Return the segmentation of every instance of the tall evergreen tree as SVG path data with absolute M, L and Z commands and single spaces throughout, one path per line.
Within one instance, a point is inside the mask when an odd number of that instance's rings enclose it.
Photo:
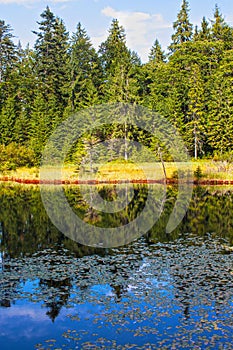
M 4 144 L 7 145 L 15 141 L 15 136 L 16 136 L 14 132 L 15 124 L 16 121 L 19 113 L 17 100 L 17 96 L 12 96 L 7 98 L 4 104 L 1 112 L 0 121 L 1 136 L 0 137 L 0 144 Z
M 159 39 L 156 39 L 154 44 L 151 49 L 149 56 L 149 61 L 153 61 L 157 63 L 165 62 L 166 56 L 158 40 Z
M 209 24 L 205 17 L 203 17 L 201 24 L 201 30 L 199 32 L 198 39 L 201 40 L 209 40 L 210 38 L 210 31 Z
M 104 82 L 102 86 L 105 100 L 107 102 L 118 102 L 135 103 L 138 98 L 138 90 L 139 88 L 137 78 L 137 68 L 139 67 L 140 63 L 134 52 L 131 52 L 126 45 L 126 37 L 124 28 L 120 26 L 118 20 L 114 19 L 111 25 L 108 36 L 105 42 L 100 45 L 100 56 L 103 68 L 105 72 Z M 124 156 L 126 160 L 128 156 L 127 141 L 132 135 L 131 130 L 127 122 L 124 126 L 113 126 L 108 130 L 109 138 L 114 137 L 120 137 L 124 138 Z
M 17 58 L 17 54 L 16 47 L 13 42 L 12 40 L 13 38 L 12 31 L 11 27 L 2 20 L 0 20 L 0 83 L 4 81 L 6 77 L 8 71 L 13 65 Z
M 224 29 L 226 28 L 226 24 L 223 17 L 217 4 L 215 6 L 214 16 L 214 20 L 212 22 L 211 35 L 212 33 L 212 39 L 217 40 L 222 40 L 224 35 Z
M 45 11 L 41 15 L 43 21 L 38 22 L 40 31 L 38 32 L 34 31 L 38 38 L 37 38 L 35 46 L 36 60 L 36 68 L 40 84 L 42 85 L 38 88 L 44 93 L 45 100 L 49 98 L 49 94 L 53 94 L 56 98 L 60 108 L 65 105 L 66 96 L 65 87 L 67 87 L 67 66 L 68 56 L 67 52 L 68 48 L 68 34 L 61 19 L 55 17 L 48 6 Z
M 126 36 L 124 28 L 120 25 L 118 20 L 114 19 L 111 24 L 108 37 L 105 42 L 100 45 L 99 53 L 100 53 L 102 65 L 107 74 L 113 74 L 115 67 L 117 67 L 119 63 L 124 62 L 129 59 L 130 56 L 129 51 L 126 45 Z
M 179 45 L 191 40 L 193 32 L 192 33 L 193 27 L 194 26 L 190 23 L 189 16 L 189 3 L 187 0 L 183 0 L 182 4 L 181 9 L 177 16 L 177 20 L 173 23 L 173 28 L 175 32 L 172 36 L 172 42 L 169 48 L 173 53 Z
M 203 153 L 204 133 L 204 129 L 205 123 L 204 119 L 205 99 L 204 83 L 202 77 L 199 66 L 196 64 L 194 64 L 191 71 L 189 81 L 189 89 L 188 93 L 189 103 L 189 108 L 188 112 L 189 116 L 189 122 L 185 125 L 186 133 L 186 138 L 190 144 L 192 151 L 193 149 L 194 158 L 197 159 L 199 151 Z
M 113 102 L 132 102 L 136 100 L 137 90 L 137 85 L 135 76 L 136 72 L 135 68 L 141 63 L 135 57 L 135 53 L 131 52 L 126 45 L 126 37 L 124 28 L 120 26 L 118 20 L 114 19 L 109 30 L 109 35 L 105 42 L 100 45 L 100 57 L 105 73 L 105 78 L 103 86 L 103 91 L 105 95 L 105 100 Z
M 43 93 L 37 91 L 34 101 L 31 114 L 30 123 L 30 146 L 35 153 L 37 159 L 40 159 L 40 156 L 46 141 L 51 131 L 51 117 L 48 113 L 48 107 L 44 99 Z
M 31 118 L 35 95 L 37 94 L 37 78 L 34 67 L 35 65 L 35 56 L 33 51 L 27 47 L 25 50 L 21 49 L 20 56 L 20 60 L 17 67 L 17 71 L 15 72 L 14 79 L 17 90 L 17 94 L 19 102 L 19 114 L 15 124 L 15 132 L 16 136 L 15 141 L 22 144 L 28 143 L 31 131 Z
M 211 30 L 211 39 L 216 41 L 220 40 L 224 42 L 225 44 L 226 49 L 232 49 L 233 47 L 233 28 L 232 28 L 225 22 L 224 18 L 219 9 L 218 5 L 216 5 L 215 8 L 214 16 L 214 20 L 211 21 L 212 25 Z
M 92 45 L 90 39 L 87 34 L 85 29 L 82 28 L 80 23 L 78 23 L 76 32 L 72 34 L 69 56 L 70 82 L 71 80 L 70 95 L 70 104 L 69 109 L 73 111 L 83 107 L 97 103 L 98 92 L 101 82 L 102 76 L 102 72 L 98 55 Z
M 210 94 L 208 115 L 209 117 L 209 140 L 212 147 L 214 151 L 223 154 L 232 151 L 233 143 L 233 73 L 233 55 L 232 50 L 227 50 L 224 54 L 223 60 L 222 61 L 218 68 L 212 76 L 210 83 L 212 88 Z

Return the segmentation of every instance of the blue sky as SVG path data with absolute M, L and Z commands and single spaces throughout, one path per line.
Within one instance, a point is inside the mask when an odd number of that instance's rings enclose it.
M 182 0 L 45 0 L 0 0 L 0 19 L 2 19 L 12 26 L 16 40 L 20 39 L 24 47 L 29 41 L 31 48 L 35 40 L 35 35 L 31 32 L 38 29 L 36 22 L 40 20 L 40 15 L 48 4 L 54 14 L 60 17 L 64 20 L 67 30 L 71 32 L 75 31 L 76 25 L 80 21 L 92 40 L 93 44 L 96 48 L 106 38 L 110 24 L 113 18 L 118 18 L 120 22 L 126 30 L 128 46 L 133 50 L 137 51 L 142 60 L 146 61 L 150 49 L 157 37 L 165 50 L 169 44 L 171 35 L 173 33 L 172 24 L 176 19 L 177 14 L 180 9 Z M 233 26 L 233 0 L 190 0 L 190 17 L 191 21 L 194 25 L 199 24 L 204 14 L 207 19 L 212 19 L 215 3 L 217 2 L 227 22 Z

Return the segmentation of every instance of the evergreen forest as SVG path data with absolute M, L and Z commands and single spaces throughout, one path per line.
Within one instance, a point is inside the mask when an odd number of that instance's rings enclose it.
M 142 63 L 138 54 L 127 47 L 125 31 L 117 19 L 112 20 L 107 39 L 100 46 L 98 50 L 94 48 L 86 30 L 79 22 L 74 33 L 68 33 L 64 21 L 58 17 L 47 7 L 41 15 L 35 33 L 35 46 L 23 48 L 20 42 L 15 44 L 13 28 L 2 19 L 0 23 L 0 162 L 8 169 L 20 166 L 35 166 L 39 165 L 42 152 L 47 139 L 60 123 L 72 114 L 94 105 L 120 102 L 141 105 L 156 112 L 166 118 L 177 128 L 183 139 L 191 157 L 198 158 L 233 159 L 233 28 L 226 23 L 220 8 L 216 4 L 211 21 L 204 16 L 199 26 L 194 27 L 190 20 L 190 9 L 188 0 L 184 0 L 173 24 L 173 32 L 168 49 L 164 52 L 157 37 L 155 40 L 146 63 Z M 72 162 L 87 151 L 89 139 L 87 135 L 68 156 Z M 92 136 L 99 140 L 110 139 L 113 133 L 117 134 L 117 125 L 107 126 Z M 153 138 L 140 134 L 138 138 L 145 139 L 148 147 L 154 148 Z M 129 132 L 128 137 L 134 137 Z

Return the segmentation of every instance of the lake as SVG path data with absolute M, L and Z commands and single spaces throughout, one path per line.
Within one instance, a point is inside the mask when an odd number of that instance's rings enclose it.
M 0 184 L 0 350 L 55 349 L 232 349 L 233 339 L 233 187 L 195 187 L 188 211 L 179 226 L 170 234 L 166 233 L 166 225 L 175 203 L 178 191 L 176 187 L 167 187 L 166 196 L 161 213 L 154 225 L 146 234 L 123 246 L 112 248 L 98 248 L 82 245 L 70 239 L 55 228 L 48 217 L 41 200 L 39 186 Z M 125 224 L 137 216 L 144 208 L 148 190 L 146 185 L 134 185 L 131 199 L 126 208 L 113 213 L 100 213 L 92 211 L 82 199 L 83 188 L 78 186 L 66 186 L 65 191 L 67 198 L 75 213 L 86 222 L 91 223 L 97 227 L 115 227 L 120 224 Z M 98 187 L 99 194 L 111 203 L 119 194 L 114 185 Z M 122 184 L 121 192 L 129 194 Z M 151 185 L 153 191 L 158 191 L 158 187 Z

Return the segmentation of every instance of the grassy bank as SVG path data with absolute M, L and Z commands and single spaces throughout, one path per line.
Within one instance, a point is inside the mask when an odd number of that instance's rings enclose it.
M 95 164 L 93 166 L 93 173 L 88 166 L 79 169 L 74 165 L 70 164 L 63 167 L 62 172 L 62 180 L 70 181 L 81 180 L 114 181 L 122 181 L 126 180 L 133 181 L 142 181 L 148 179 L 158 181 L 162 180 L 164 177 L 164 171 L 161 163 L 143 163 L 139 164 L 126 162 L 122 163 L 118 162 L 113 162 L 101 165 Z M 226 180 L 233 181 L 233 164 L 225 162 L 218 162 L 210 160 L 206 160 L 204 161 L 201 160 L 197 161 L 193 161 L 189 163 L 164 163 L 167 179 L 177 179 L 177 168 L 181 169 L 183 173 L 188 171 L 192 171 L 196 179 L 197 177 L 203 181 L 206 180 Z M 39 168 L 29 168 L 23 167 L 13 171 L 0 172 L 0 179 L 7 179 L 35 180 L 39 180 Z M 54 170 L 52 167 L 51 172 Z

